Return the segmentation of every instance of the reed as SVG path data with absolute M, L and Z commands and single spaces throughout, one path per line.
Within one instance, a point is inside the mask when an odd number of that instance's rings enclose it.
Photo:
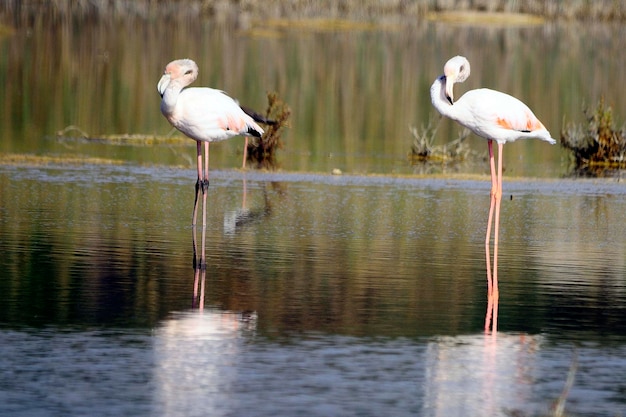
M 600 99 L 595 109 L 584 108 L 583 112 L 586 120 L 586 124 L 569 124 L 561 131 L 560 142 L 563 147 L 571 151 L 575 166 L 575 173 L 596 176 L 610 175 L 612 171 L 626 168 L 626 127 L 617 130 L 614 125 L 612 107 L 604 104 L 604 99 Z

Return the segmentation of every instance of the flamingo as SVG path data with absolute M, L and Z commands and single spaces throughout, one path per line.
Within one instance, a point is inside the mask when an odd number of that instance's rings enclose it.
M 487 139 L 490 163 L 491 182 L 490 205 L 485 242 L 488 289 L 488 308 L 484 330 L 489 331 L 490 318 L 493 311 L 492 331 L 495 332 L 497 325 L 497 304 L 499 295 L 498 288 L 497 267 L 500 209 L 502 193 L 502 153 L 504 144 L 519 139 L 539 139 L 555 145 L 556 140 L 552 138 L 549 132 L 526 105 L 516 98 L 504 93 L 485 88 L 468 91 L 462 97 L 455 101 L 453 91 L 454 83 L 466 81 L 470 74 L 470 63 L 464 56 L 455 56 L 447 61 L 444 67 L 444 74 L 436 79 L 430 89 L 432 104 L 442 115 L 454 120 L 479 136 Z M 494 225 L 493 250 L 493 271 L 490 262 L 490 247 L 492 220 Z M 493 142 L 498 144 L 498 154 L 497 171 L 494 163 Z
M 196 218 L 199 189 L 205 197 L 209 184 L 209 143 L 229 139 L 235 136 L 242 135 L 246 137 L 242 164 L 244 168 L 247 157 L 247 145 L 248 137 L 260 137 L 265 131 L 256 123 L 274 124 L 276 122 L 266 119 L 252 110 L 241 106 L 233 99 L 220 90 L 209 88 L 185 88 L 198 78 L 198 66 L 192 59 L 178 59 L 167 64 L 164 72 L 157 85 L 158 91 L 162 99 L 160 107 L 162 113 L 170 124 L 190 138 L 197 142 L 197 168 L 196 197 L 193 214 L 193 225 L 196 225 Z M 204 172 L 202 160 L 202 142 L 204 146 Z

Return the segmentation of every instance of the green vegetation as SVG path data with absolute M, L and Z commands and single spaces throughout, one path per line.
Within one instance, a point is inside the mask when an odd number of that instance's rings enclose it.
M 572 152 L 575 166 L 575 173 L 580 174 L 596 176 L 606 175 L 614 170 L 626 168 L 626 127 L 617 130 L 614 125 L 611 106 L 606 106 L 602 98 L 593 110 L 587 107 L 583 110 L 586 120 L 586 125 L 576 124 L 570 124 L 562 130 L 560 140 L 562 146 Z

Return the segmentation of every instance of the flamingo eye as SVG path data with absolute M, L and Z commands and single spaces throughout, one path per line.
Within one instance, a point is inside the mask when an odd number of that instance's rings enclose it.
M 187 75 L 192 73 L 193 71 L 190 69 L 186 71 L 184 75 Z
M 461 65 L 460 68 L 460 72 L 464 72 L 464 65 Z

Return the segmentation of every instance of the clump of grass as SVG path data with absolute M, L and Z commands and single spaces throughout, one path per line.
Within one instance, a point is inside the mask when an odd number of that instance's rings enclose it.
M 171 133 L 166 136 L 159 136 L 152 134 L 132 134 L 128 133 L 116 134 L 111 134 L 91 135 L 79 127 L 74 125 L 70 125 L 56 132 L 56 137 L 63 140 L 76 139 L 93 142 L 99 142 L 116 145 L 129 145 L 142 146 L 164 144 L 170 145 L 177 144 L 185 144 L 189 143 L 188 139 L 182 136 L 171 136 Z M 173 128 L 171 132 L 177 132 Z
M 460 162 L 466 160 L 471 155 L 471 150 L 464 140 L 470 135 L 469 130 L 464 129 L 456 140 L 441 146 L 435 146 L 434 143 L 438 126 L 433 126 L 430 120 L 427 126 L 422 126 L 420 130 L 412 125 L 409 129 L 413 137 L 413 143 L 411 148 L 410 159 L 414 162 L 428 162 L 441 163 Z
M 593 111 L 587 107 L 583 110 L 586 120 L 586 126 L 578 124 L 570 124 L 562 130 L 560 140 L 562 146 L 572 151 L 576 172 L 594 175 L 602 175 L 605 170 L 626 169 L 626 130 L 623 126 L 619 131 L 614 126 L 612 110 L 611 106 L 606 106 L 602 98 Z
M 47 155 L 0 153 L 0 165 L 27 166 L 71 165 L 84 165 L 88 164 L 93 165 L 119 165 L 124 164 L 124 161 L 112 159 L 87 157 L 65 154 Z
M 277 168 L 277 164 L 276 153 L 278 149 L 282 149 L 283 145 L 281 138 L 284 128 L 288 127 L 288 120 L 291 114 L 291 109 L 278 96 L 277 92 L 271 92 L 267 94 L 268 104 L 265 116 L 267 120 L 272 122 L 266 125 L 264 134 L 258 140 L 249 140 L 247 151 L 247 160 L 256 164 L 256 168 L 263 169 L 273 169 Z

